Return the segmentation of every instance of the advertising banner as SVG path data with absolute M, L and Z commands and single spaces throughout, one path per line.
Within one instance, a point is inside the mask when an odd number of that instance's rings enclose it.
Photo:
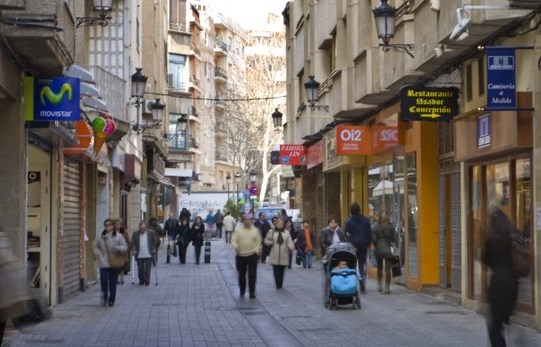
M 318 165 L 323 163 L 324 144 L 323 140 L 321 140 L 310 146 L 306 149 L 307 169 L 310 169 Z
M 478 117 L 477 120 L 477 147 L 480 148 L 487 147 L 491 145 L 491 121 L 490 114 L 486 114 Z
M 43 78 L 25 77 L 24 82 L 25 106 L 25 120 L 30 121 L 78 121 L 80 118 L 79 102 L 80 92 L 80 80 L 77 78 L 63 77 Z
M 304 145 L 297 145 L 286 144 L 280 145 L 280 149 L 279 158 L 280 164 L 285 165 L 295 165 L 302 166 L 306 165 L 306 158 L 305 149 Z
M 343 125 L 338 125 L 336 128 L 336 155 L 370 155 L 372 152 L 372 132 L 369 126 Z
M 372 125 L 372 132 L 373 154 L 378 153 L 394 147 L 400 145 L 402 145 L 404 141 L 403 137 L 403 127 L 396 126 L 380 125 Z
M 487 101 L 486 110 L 514 110 L 517 108 L 516 89 L 515 58 L 515 49 L 504 47 L 486 47 L 487 65 Z
M 439 88 L 431 87 L 417 87 L 407 86 L 400 89 L 401 113 L 401 119 L 409 121 L 451 121 L 458 113 L 458 102 L 459 90 L 455 87 L 443 87 Z

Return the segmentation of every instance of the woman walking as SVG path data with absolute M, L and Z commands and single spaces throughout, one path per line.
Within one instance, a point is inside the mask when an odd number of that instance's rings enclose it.
M 200 263 L 201 248 L 203 244 L 203 236 L 205 232 L 205 226 L 201 217 L 197 216 L 192 227 L 190 231 L 190 238 L 194 247 L 196 264 Z
M 373 230 L 373 241 L 375 248 L 375 253 L 377 264 L 377 269 L 378 291 L 386 294 L 390 294 L 391 267 L 393 258 L 393 252 L 391 251 L 391 247 L 396 241 L 395 230 L 394 226 L 390 223 L 386 213 L 381 213 L 378 218 Z M 382 274 L 384 262 L 385 264 L 385 290 L 383 290 L 382 283 Z
M 282 289 L 285 270 L 289 263 L 289 254 L 294 250 L 294 245 L 289 232 L 284 229 L 284 224 L 283 219 L 279 217 L 275 217 L 273 221 L 274 226 L 274 230 L 268 232 L 265 238 L 264 242 L 266 245 L 271 247 L 268 261 L 273 267 L 273 271 L 276 287 L 278 289 Z
M 509 324 L 509 319 L 513 311 L 518 294 L 518 279 L 513 269 L 511 249 L 511 233 L 515 230 L 511 221 L 503 211 L 497 207 L 492 207 L 489 212 L 488 227 L 488 233 L 482 256 L 482 260 L 492 271 L 489 284 L 488 293 L 488 300 L 490 308 L 490 316 L 488 320 L 488 330 L 491 346 L 506 346 L 506 343 L 503 332 L 503 324 Z
M 311 230 L 309 221 L 304 220 L 302 229 L 301 229 L 297 238 L 297 252 L 300 251 L 303 256 L 303 268 L 312 268 L 312 260 L 314 248 L 314 244 L 315 236 L 313 231 Z
M 182 265 L 186 263 L 186 258 L 187 248 L 189 244 L 190 240 L 189 235 L 190 237 L 190 229 L 188 217 L 184 217 L 181 221 L 177 237 L 177 242 L 179 253 L 179 261 Z
M 121 234 L 124 238 L 128 247 L 131 243 L 129 233 L 125 231 L 125 229 L 123 226 L 123 220 L 121 219 L 117 219 L 115 220 L 114 221 L 114 232 Z M 125 263 L 123 267 L 119 269 L 118 284 L 124 285 L 124 276 L 129 273 L 130 269 L 130 255 L 127 251 L 126 256 Z
M 122 253 L 127 252 L 128 246 L 124 238 L 121 234 L 114 231 L 113 221 L 107 218 L 104 222 L 104 229 L 100 236 L 95 239 L 93 246 L 93 251 L 95 259 L 97 259 L 98 265 L 100 269 L 100 277 L 102 293 L 102 305 L 106 305 L 113 306 L 116 298 L 116 292 L 117 280 L 119 269 L 110 266 L 110 257 L 114 256 L 114 253 Z

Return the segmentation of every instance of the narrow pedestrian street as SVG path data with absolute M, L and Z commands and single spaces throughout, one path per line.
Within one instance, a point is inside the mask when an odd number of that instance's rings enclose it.
M 211 264 L 195 265 L 193 247 L 189 249 L 187 265 L 178 265 L 178 258 L 172 258 L 172 264 L 165 264 L 165 249 L 162 244 L 157 272 L 153 267 L 151 286 L 132 285 L 131 274 L 126 277 L 125 284 L 118 287 L 115 307 L 100 307 L 100 285 L 94 284 L 85 292 L 54 308 L 52 318 L 39 324 L 25 326 L 20 331 L 8 330 L 4 346 L 265 346 L 484 346 L 488 344 L 484 317 L 474 312 L 429 295 L 414 292 L 397 285 L 391 286 L 391 296 L 377 293 L 375 280 L 369 278 L 367 294 L 362 296 L 362 310 L 354 310 L 347 306 L 332 311 L 323 307 L 323 278 L 321 266 L 318 262 L 312 269 L 303 269 L 296 265 L 286 272 L 284 289 L 275 290 L 270 264 L 258 265 L 257 299 L 239 298 L 233 252 L 227 244 L 219 240 L 212 242 Z M 511 346 L 541 346 L 541 334 L 513 324 L 506 332 Z

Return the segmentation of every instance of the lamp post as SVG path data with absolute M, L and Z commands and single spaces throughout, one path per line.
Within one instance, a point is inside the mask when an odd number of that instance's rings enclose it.
M 106 26 L 109 20 L 113 18 L 109 15 L 112 9 L 112 0 L 92 0 L 92 8 L 98 13 L 98 17 L 76 17 L 76 28 L 78 28 L 85 23 L 92 25 L 96 23 L 102 26 Z
M 146 87 L 146 82 L 148 77 L 142 73 L 142 68 L 136 68 L 136 72 L 131 76 L 131 97 L 135 99 L 134 103 L 137 110 L 137 121 L 136 125 L 134 125 L 132 129 L 137 133 L 141 133 L 142 131 L 141 126 L 139 109 L 142 103 Z
M 316 105 L 319 100 L 319 93 L 320 83 L 315 80 L 315 76 L 311 75 L 308 81 L 304 83 L 305 91 L 307 100 L 309 104 L 309 107 L 312 111 L 316 109 L 325 111 L 329 113 L 329 109 L 328 105 Z
M 239 197 L 239 185 L 241 182 L 241 175 L 238 171 L 235 175 L 236 193 L 236 203 L 238 203 Z
M 228 202 L 230 198 L 230 186 L 232 179 L 230 175 L 230 173 L 228 173 L 226 177 L 227 191 L 227 198 Z

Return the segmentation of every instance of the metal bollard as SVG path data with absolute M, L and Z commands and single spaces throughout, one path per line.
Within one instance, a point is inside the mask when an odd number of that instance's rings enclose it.
M 204 245 L 204 262 L 205 264 L 209 264 L 211 259 L 211 242 L 207 240 Z

